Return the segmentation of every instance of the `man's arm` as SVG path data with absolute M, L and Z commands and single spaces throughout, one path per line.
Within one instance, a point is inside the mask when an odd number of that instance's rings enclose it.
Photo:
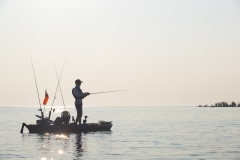
M 87 93 L 89 92 L 83 93 L 79 93 L 79 90 L 75 88 L 74 87 L 73 92 L 76 98 L 78 98 L 82 99 L 91 94 Z

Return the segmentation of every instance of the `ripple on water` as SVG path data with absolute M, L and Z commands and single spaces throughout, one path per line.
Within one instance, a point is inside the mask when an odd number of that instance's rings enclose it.
M 53 134 L 49 133 L 43 134 L 28 134 L 26 128 L 23 135 L 19 133 L 22 121 L 28 124 L 36 122 L 34 114 L 38 114 L 36 108 L 4 108 L 0 108 L 2 115 L 1 119 L 0 146 L 0 159 L 44 159 L 48 160 L 52 159 L 56 160 L 67 159 L 240 159 L 240 146 L 239 141 L 240 133 L 239 108 L 217 109 L 210 109 L 194 107 L 124 107 L 120 108 L 116 107 L 93 107 L 89 108 L 84 108 L 84 114 L 89 115 L 88 122 L 96 122 L 101 119 L 114 121 L 112 131 L 104 132 L 93 132 L 78 134 Z M 75 113 L 75 108 L 71 108 L 69 113 Z M 60 112 L 55 115 L 53 114 L 54 119 Z

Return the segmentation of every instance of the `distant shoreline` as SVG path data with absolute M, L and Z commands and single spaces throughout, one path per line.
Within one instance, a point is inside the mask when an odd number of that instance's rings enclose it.
M 203 106 L 200 105 L 196 107 L 208 107 L 212 108 L 219 107 L 235 107 L 233 106 Z M 234 106 L 236 107 L 240 107 L 240 106 Z
M 197 107 L 213 107 L 211 108 L 218 107 L 240 107 L 240 103 L 236 104 L 233 100 L 229 105 L 228 103 L 223 101 L 224 102 L 219 102 L 214 104 L 216 105 L 206 105 L 208 104 L 204 105 L 200 105 Z

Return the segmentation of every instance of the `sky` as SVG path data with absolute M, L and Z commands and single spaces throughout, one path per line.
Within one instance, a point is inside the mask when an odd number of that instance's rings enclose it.
M 233 102 L 240 102 L 240 0 L 204 0 L 200 1 L 184 0 L 121 0 L 95 0 L 89 1 L 77 0 L 67 1 L 59 0 L 51 1 L 43 0 L 39 1 L 25 0 L 0 0 L 0 102 L 0 106 L 38 106 L 39 102 L 30 57 L 32 57 L 40 99 L 43 102 L 45 89 L 49 92 L 49 100 L 47 106 L 51 106 L 58 82 L 54 67 L 54 62 L 59 76 L 65 62 L 60 83 L 65 105 L 74 106 L 74 99 L 71 92 L 76 79 L 80 79 L 84 82 L 81 87 L 84 92 L 95 92 L 130 89 L 130 91 L 92 95 L 85 98 L 83 102 L 84 106 L 196 106 L 200 104 L 213 104 L 220 101 Z M 62 102 L 61 95 L 58 89 L 54 105 L 61 106 Z

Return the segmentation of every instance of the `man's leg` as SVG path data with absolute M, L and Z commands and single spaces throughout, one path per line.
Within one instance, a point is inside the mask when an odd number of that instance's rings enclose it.
M 79 118 L 77 116 L 75 124 L 77 125 L 77 124 L 79 120 Z
M 78 121 L 80 126 L 81 123 L 81 116 L 80 118 L 77 114 L 76 123 L 77 125 Z
M 77 124 L 79 120 L 78 115 L 78 108 L 79 108 L 77 104 L 75 104 L 75 106 L 77 113 L 75 124 L 77 125 Z
M 79 117 L 79 125 L 81 125 L 81 117 Z
M 77 104 L 76 106 L 77 112 L 76 125 L 79 121 L 79 126 L 81 124 L 82 110 L 82 104 Z
M 80 104 L 79 107 L 79 111 L 78 115 L 79 121 L 79 125 L 81 125 L 81 121 L 82 113 L 82 104 Z

